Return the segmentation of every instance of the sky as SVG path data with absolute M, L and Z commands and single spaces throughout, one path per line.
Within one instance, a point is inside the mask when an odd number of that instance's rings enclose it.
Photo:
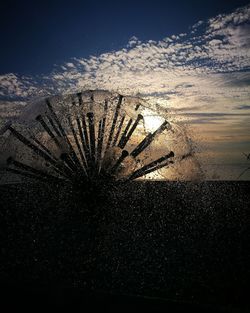
M 196 155 L 203 163 L 209 179 L 237 179 L 242 170 L 249 165 L 243 153 L 250 153 L 250 5 L 248 1 L 213 1 L 134 1 L 57 1 L 45 2 L 9 1 L 1 2 L 1 34 L 2 48 L 0 52 L 0 116 L 4 119 L 18 113 L 25 103 L 46 95 L 71 92 L 83 89 L 107 89 L 129 94 L 139 94 L 181 117 L 182 123 L 186 125 L 193 139 L 199 147 Z M 250 179 L 249 170 L 240 179 Z

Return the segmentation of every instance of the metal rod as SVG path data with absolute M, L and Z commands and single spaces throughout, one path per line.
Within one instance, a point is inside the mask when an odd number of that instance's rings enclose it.
M 77 166 L 72 159 L 70 155 L 66 153 L 62 153 L 60 156 L 61 160 L 63 160 L 72 171 L 72 172 L 76 173 L 78 172 L 78 168 Z
M 70 151 L 69 156 L 71 157 L 72 163 L 73 161 L 78 170 L 82 170 L 83 168 L 79 159 L 78 158 L 76 153 L 73 148 L 71 144 L 70 145 Z
M 180 160 L 181 161 L 189 157 L 193 156 L 193 153 L 192 152 L 188 152 L 188 153 L 183 155 Z
M 71 171 L 71 177 L 76 175 L 76 173 L 80 173 L 83 172 L 83 167 L 79 168 L 79 166 L 72 157 L 72 154 L 70 153 L 62 153 L 60 156 L 60 158 Z
M 86 170 L 85 170 L 87 166 L 86 163 L 81 147 L 75 130 L 71 120 L 70 116 L 68 116 L 68 120 L 70 127 L 72 133 L 77 147 L 83 164 L 85 173 L 86 173 Z
M 6 168 L 3 170 L 10 172 L 26 177 L 31 178 L 37 180 L 41 181 L 39 182 L 45 182 L 43 183 L 47 182 L 40 179 L 42 178 L 38 176 L 30 173 L 15 169 L 11 168 Z
M 72 158 L 79 168 L 81 168 L 81 164 L 70 142 L 65 131 L 60 122 L 55 112 L 54 111 L 52 106 L 48 99 L 46 100 L 47 104 L 47 105 L 51 113 L 52 114 L 54 119 L 67 143 L 70 149 L 71 153 L 70 153 Z
M 43 149 L 46 153 L 50 155 L 50 157 L 51 157 L 56 161 L 57 159 L 46 146 L 42 143 L 36 138 L 33 136 L 31 136 L 31 139 Z
M 132 118 L 130 118 L 122 135 L 118 144 L 118 147 L 122 148 L 121 147 L 123 146 L 123 142 L 124 142 L 128 131 L 133 121 Z
M 88 151 L 90 150 L 89 143 L 88 133 L 85 117 L 85 115 L 82 115 L 81 122 L 82 120 L 83 131 L 85 139 L 86 146 L 88 147 Z
M 142 176 L 145 175 L 144 173 L 165 161 L 172 157 L 174 157 L 174 152 L 172 151 L 171 150 L 168 154 L 153 161 L 148 164 L 137 170 L 131 175 L 129 179 L 134 179 L 134 177 L 137 178 Z
M 110 172 L 111 174 L 115 173 L 115 172 L 123 161 L 129 154 L 128 151 L 124 150 L 123 150 L 121 155 L 114 165 L 111 169 Z
M 48 119 L 51 125 L 58 137 L 62 137 L 62 135 L 59 130 L 56 126 L 53 120 L 49 114 L 46 114 L 46 116 Z
M 46 151 L 47 155 L 48 153 L 50 157 L 54 159 L 57 164 L 59 164 L 58 162 L 58 158 L 52 154 L 50 150 L 45 146 L 36 138 L 33 136 L 31 136 L 31 139 L 35 142 L 45 151 Z M 68 166 L 64 164 L 65 165 L 61 165 L 60 168 L 61 170 L 58 169 L 54 167 L 53 169 L 58 173 L 61 174 L 62 170 L 66 172 L 68 174 L 64 177 L 71 176 L 72 173 L 69 172 L 69 170 Z
M 92 163 L 94 164 L 96 159 L 96 155 L 95 138 L 95 132 L 94 117 L 94 113 L 92 112 L 88 112 L 87 114 L 89 127 L 89 131 L 90 147 L 90 152 Z
M 108 102 L 105 98 L 104 113 L 104 115 L 102 123 L 101 137 L 102 143 L 103 144 L 104 137 L 106 125 L 107 114 L 108 108 Z
M 60 178 L 49 174 L 42 171 L 34 168 L 28 165 L 21 162 L 15 160 L 11 157 L 10 156 L 7 160 L 7 164 L 9 165 L 13 165 L 19 169 L 22 170 L 29 172 L 32 174 L 37 175 L 43 178 L 45 178 L 51 180 L 61 180 Z
M 12 123 L 13 122 L 9 121 L 1 128 L 0 129 L 0 136 L 2 136 L 9 128 L 12 124 Z
M 109 100 L 105 99 L 104 110 L 104 117 L 106 117 L 108 109 L 108 101 Z
M 117 120 L 121 105 L 123 97 L 122 95 L 119 95 L 119 97 L 118 101 L 114 115 L 112 124 L 109 136 L 107 145 L 106 150 L 109 148 L 113 137 L 113 135 L 115 128 Z
M 82 145 L 86 160 L 86 168 L 88 168 L 88 164 L 90 161 L 90 157 L 89 148 L 86 144 L 85 137 L 83 133 L 83 131 L 79 117 L 77 116 L 76 118 L 78 129 L 79 132 Z
M 53 165 L 56 165 L 56 161 L 53 159 L 43 151 L 26 138 L 12 127 L 10 126 L 9 125 L 9 129 L 13 136 L 14 136 L 26 146 L 31 149 L 38 155 L 42 157 L 45 161 L 49 162 Z
M 141 119 L 142 121 L 143 117 L 141 114 L 138 114 L 137 118 L 129 131 L 127 135 L 124 139 L 122 143 L 119 147 L 121 147 L 123 149 L 126 145 L 133 133 L 138 125 Z
M 129 178 L 129 180 L 133 180 L 137 178 L 141 177 L 155 171 L 174 163 L 173 161 L 166 161 L 166 162 L 156 165 L 158 166 L 153 167 L 142 173 L 140 174 L 142 175 L 137 175 L 135 178 L 135 176 L 131 178 Z
M 49 127 L 46 123 L 42 116 L 40 115 L 39 114 L 36 118 L 37 121 L 41 124 L 44 129 L 52 139 L 59 148 L 61 148 L 61 146 L 59 142 Z
M 91 102 L 90 103 L 90 111 L 93 111 L 94 97 L 93 91 L 90 97 Z
M 137 111 L 141 105 L 142 104 L 137 104 L 135 108 L 135 111 Z
M 82 94 L 80 91 L 78 94 L 77 92 L 77 95 L 79 102 L 80 107 L 83 103 L 82 98 Z
M 106 120 L 108 108 L 108 101 L 109 100 L 105 99 L 104 111 L 104 115 L 102 120 L 101 125 L 100 140 L 98 144 L 99 144 L 98 149 L 98 155 L 99 165 L 98 172 L 100 171 L 102 160 L 102 153 L 104 138 L 106 124 Z
M 31 142 L 21 134 L 13 128 L 10 125 L 8 129 L 11 131 L 11 132 L 13 136 L 14 136 L 21 142 L 29 148 L 34 151 L 34 153 L 41 157 L 46 161 L 50 163 L 57 171 L 59 170 L 62 175 L 65 176 L 65 175 L 63 172 L 61 167 L 56 160 L 55 160 L 49 155 L 42 150 Z
M 96 157 L 97 169 L 99 172 L 100 163 L 101 159 L 102 145 L 103 138 L 102 133 L 103 124 L 103 120 L 102 118 L 99 122 L 98 129 L 97 147 L 97 155 Z
M 166 121 L 164 121 L 162 125 L 153 133 L 149 133 L 141 142 L 131 153 L 131 156 L 135 158 L 136 157 L 144 150 L 149 146 L 156 136 L 157 135 L 164 131 L 166 128 L 170 126 L 170 124 Z
M 82 168 L 81 164 L 70 142 L 65 131 L 56 114 L 54 111 L 52 106 L 48 99 L 46 99 L 46 102 L 49 109 L 56 123 L 59 128 L 59 129 L 62 134 L 62 135 L 65 139 L 68 145 L 70 150 L 70 154 L 75 163 L 78 168 Z
M 49 100 L 50 99 L 46 99 L 46 103 L 51 113 L 51 114 L 53 117 L 62 135 L 62 136 L 66 137 L 66 135 L 65 131 L 60 122 Z
M 123 115 L 120 121 L 117 132 L 115 136 L 114 140 L 112 144 L 112 146 L 115 146 L 121 131 L 122 127 L 123 124 L 125 119 L 125 115 Z

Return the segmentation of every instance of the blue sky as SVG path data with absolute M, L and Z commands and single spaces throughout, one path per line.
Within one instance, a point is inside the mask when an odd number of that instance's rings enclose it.
M 200 20 L 204 20 L 219 14 L 228 13 L 237 7 L 247 4 L 249 2 L 240 0 L 232 1 L 228 0 L 178 1 L 133 1 L 129 0 L 123 1 L 54 1 L 1 1 L 1 46 L 5 48 L 0 50 L 0 73 L 5 74 L 11 72 L 25 74 L 41 74 L 52 70 L 54 64 L 59 64 L 73 57 L 87 57 L 91 55 L 96 55 L 113 50 L 118 50 L 125 46 L 133 35 L 143 41 L 150 40 L 160 40 L 165 37 L 175 34 L 187 32 L 190 26 Z
M 43 2 L 34 4 L 23 1 L 18 4 L 7 2 L 1 5 L 1 37 L 3 49 L 1 49 L 0 104 L 0 117 L 6 118 L 16 114 L 27 102 L 39 97 L 52 94 L 72 92 L 83 89 L 108 89 L 127 94 L 138 94 L 181 117 L 183 122 L 190 128 L 193 138 L 202 148 L 197 156 L 208 164 L 227 165 L 227 169 L 218 174 L 217 167 L 212 171 L 221 178 L 236 178 L 246 161 L 242 152 L 250 152 L 250 3 L 238 1 L 148 1 L 102 2 L 79 1 L 61 2 L 53 1 L 53 5 Z M 248 172 L 244 178 L 250 179 Z M 237 169 L 232 170 L 232 163 Z

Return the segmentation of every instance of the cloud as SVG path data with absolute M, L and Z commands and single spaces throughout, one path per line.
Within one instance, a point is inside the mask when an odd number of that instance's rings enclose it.
M 238 105 L 240 106 L 236 106 L 235 109 L 240 110 L 250 110 L 250 105 Z
M 225 122 L 226 120 L 231 121 L 235 118 L 237 119 L 246 117 L 250 120 L 250 114 L 248 113 L 230 113 L 220 112 L 222 113 L 216 112 L 210 112 L 212 113 L 206 112 L 185 112 L 185 110 L 180 111 L 182 112 L 178 112 L 184 117 L 182 121 L 182 122 L 186 124 L 220 124 L 221 122 Z
M 67 93 L 82 89 L 106 89 L 135 94 L 139 93 L 151 100 L 157 100 L 164 108 L 173 107 L 177 109 L 185 107 L 192 109 L 194 105 L 213 111 L 220 111 L 237 110 L 236 103 L 240 106 L 249 101 L 250 61 L 250 27 L 249 23 L 250 5 L 237 9 L 229 14 L 219 15 L 206 21 L 199 21 L 191 27 L 189 33 L 174 34 L 159 41 L 149 40 L 142 43 L 135 35 L 130 39 L 127 46 L 120 50 L 104 53 L 98 56 L 91 56 L 87 58 L 73 58 L 64 64 L 55 67 L 51 73 L 37 77 L 25 77 L 11 73 L 0 77 L 0 96 L 2 100 L 24 100 L 57 93 Z
M 199 21 L 192 26 L 192 29 L 196 29 L 195 30 L 201 26 L 201 25 L 205 22 L 201 20 Z
M 131 48 L 137 45 L 141 44 L 141 42 L 136 36 L 132 36 L 129 40 L 128 45 L 127 43 L 127 48 Z

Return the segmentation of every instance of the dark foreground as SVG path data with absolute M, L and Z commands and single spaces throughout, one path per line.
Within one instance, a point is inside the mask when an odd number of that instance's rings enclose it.
M 83 311 L 101 311 L 119 312 L 140 311 L 185 312 L 189 309 L 193 312 L 248 312 L 250 307 L 249 290 L 249 231 L 250 183 L 238 182 L 171 183 L 163 182 L 135 182 L 128 185 L 106 188 L 100 193 L 95 190 L 88 194 L 81 192 L 77 193 L 65 187 L 30 185 L 0 187 L 1 197 L 1 259 L 0 272 L 1 286 L 4 290 L 1 294 L 1 307 L 6 305 L 11 313 L 23 308 L 31 308 L 34 312 L 40 309 L 54 308 L 65 309 L 79 308 Z

